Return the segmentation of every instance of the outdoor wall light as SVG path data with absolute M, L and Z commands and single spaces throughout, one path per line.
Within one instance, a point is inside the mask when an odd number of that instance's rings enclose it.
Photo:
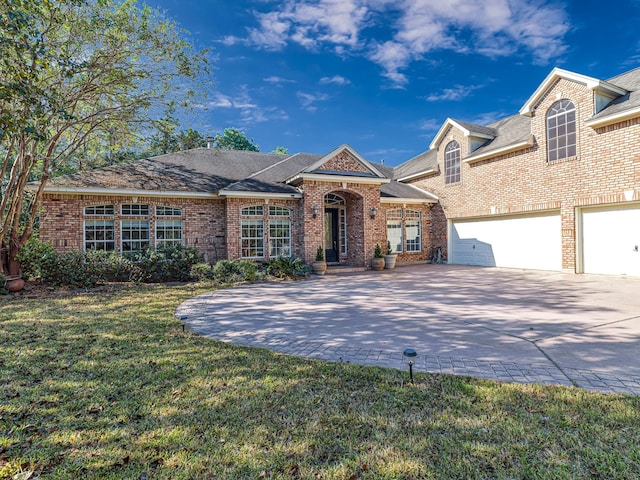
M 375 207 L 371 207 L 370 212 L 370 217 L 371 219 L 375 219 L 376 218 L 377 208 Z
M 316 205 L 315 204 L 312 208 L 313 212 L 312 217 L 315 218 L 317 217 L 319 207 Z
M 417 353 L 414 349 L 410 348 L 408 348 L 404 350 L 403 355 L 408 361 L 410 377 L 410 383 L 413 383 L 413 370 L 414 360 L 417 355 Z

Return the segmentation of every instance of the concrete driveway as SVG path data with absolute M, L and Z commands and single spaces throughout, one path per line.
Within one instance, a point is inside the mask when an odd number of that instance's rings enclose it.
M 244 345 L 263 347 L 289 354 L 329 360 L 406 369 L 402 351 L 409 347 L 417 351 L 415 370 L 460 374 L 509 381 L 573 385 L 591 389 L 640 394 L 640 278 L 613 277 L 518 270 L 441 265 L 401 266 L 391 271 L 324 276 L 298 282 L 253 285 L 215 291 L 190 299 L 179 307 L 176 314 L 193 331 L 214 339 Z

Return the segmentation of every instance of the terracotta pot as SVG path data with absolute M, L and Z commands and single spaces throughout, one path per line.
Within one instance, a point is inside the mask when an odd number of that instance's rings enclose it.
M 384 258 L 382 258 L 374 257 L 371 262 L 371 266 L 373 270 L 379 271 L 384 269 L 385 263 Z
M 326 271 L 327 267 L 326 262 L 322 261 L 314 261 L 312 264 L 312 272 L 315 274 L 320 275 L 324 275 Z
M 17 276 L 10 277 L 6 277 L 6 287 L 8 291 L 13 293 L 21 291 L 24 288 L 25 282 L 21 277 Z

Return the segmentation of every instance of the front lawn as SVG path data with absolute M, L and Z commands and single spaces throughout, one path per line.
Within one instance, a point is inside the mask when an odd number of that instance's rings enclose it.
M 616 479 L 640 478 L 640 397 L 593 393 L 573 388 L 510 384 L 447 375 L 417 374 L 415 385 L 406 385 L 406 372 L 294 358 L 262 350 L 229 346 L 184 331 L 173 315 L 178 304 L 192 296 L 206 291 L 206 286 L 156 286 L 150 285 L 97 293 L 75 293 L 55 298 L 0 298 L 0 478 L 93 479 L 385 479 L 472 478 L 536 479 L 589 478 Z

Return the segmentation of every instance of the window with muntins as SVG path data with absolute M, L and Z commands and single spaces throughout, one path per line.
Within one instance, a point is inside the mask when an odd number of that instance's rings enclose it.
M 182 216 L 182 210 L 181 208 L 177 208 L 165 206 L 156 206 L 156 216 L 171 217 Z
M 241 256 L 244 258 L 263 258 L 265 245 L 264 207 L 261 205 L 256 205 L 245 207 L 241 209 L 241 225 Z
M 549 162 L 565 158 L 576 156 L 576 113 L 574 104 L 570 100 L 562 99 L 553 104 L 547 112 L 546 121 L 547 145 L 547 158 Z
M 124 216 L 149 216 L 149 205 L 145 204 L 122 204 L 121 207 L 121 214 Z
M 115 213 L 114 205 L 98 205 L 94 206 L 85 207 L 84 214 L 85 212 L 85 216 L 113 216 Z
M 387 211 L 387 238 L 391 245 L 393 253 L 403 253 L 401 252 L 411 253 L 420 252 L 422 248 L 421 221 L 421 212 L 407 209 L 396 209 Z
M 288 220 L 273 220 L 269 219 L 269 233 L 270 257 L 284 256 L 289 258 L 291 255 L 291 222 Z
M 445 183 L 450 184 L 460 182 L 461 176 L 461 167 L 460 163 L 461 159 L 460 147 L 457 141 L 452 141 L 445 147 Z
M 182 234 L 182 220 L 157 220 L 155 223 L 156 250 L 161 250 L 173 246 L 182 245 L 183 241 Z
M 85 251 L 96 250 L 115 251 L 115 222 L 112 220 L 86 220 L 84 230 L 84 241 Z
M 130 255 L 141 253 L 149 247 L 150 243 L 150 235 L 149 220 L 123 220 L 121 223 L 121 248 L 123 254 Z

